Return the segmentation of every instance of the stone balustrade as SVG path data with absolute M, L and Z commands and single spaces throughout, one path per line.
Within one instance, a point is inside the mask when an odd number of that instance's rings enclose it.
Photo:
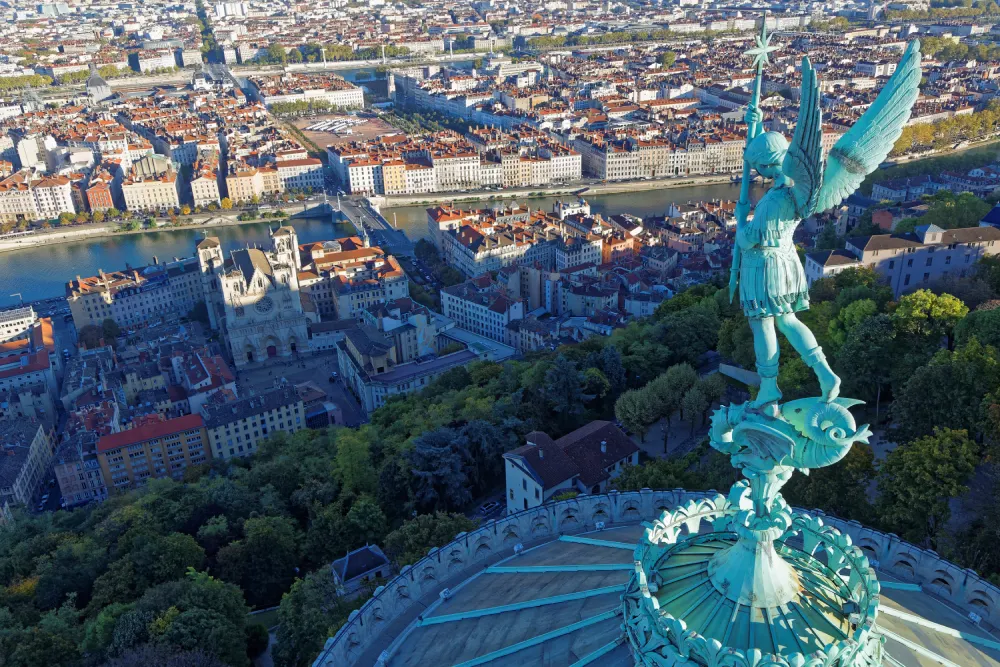
M 656 520 L 666 510 L 672 510 L 686 503 L 717 495 L 717 491 L 699 492 L 642 489 L 638 492 L 614 492 L 604 495 L 585 495 L 523 511 L 486 523 L 472 532 L 459 534 L 450 544 L 430 550 L 427 556 L 411 566 L 404 567 L 398 575 L 376 590 L 374 594 L 325 645 L 312 667 L 348 667 L 356 664 L 358 659 L 393 622 L 410 609 L 417 599 L 440 590 L 445 582 L 469 567 L 502 553 L 511 555 L 514 546 L 591 530 L 601 521 L 607 528 Z M 925 590 L 946 600 L 966 613 L 974 612 L 992 627 L 1000 617 L 1000 589 L 983 579 L 974 570 L 964 569 L 940 557 L 936 552 L 907 543 L 897 536 L 868 528 L 856 521 L 846 521 L 813 509 L 810 513 L 849 537 L 875 567 L 905 581 L 920 584 Z

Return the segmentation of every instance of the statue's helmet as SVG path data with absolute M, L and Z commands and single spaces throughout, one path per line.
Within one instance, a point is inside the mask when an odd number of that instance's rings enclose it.
M 746 159 L 750 161 L 751 166 L 758 169 L 769 165 L 780 166 L 789 148 L 788 142 L 783 134 L 769 131 L 755 137 L 747 148 Z

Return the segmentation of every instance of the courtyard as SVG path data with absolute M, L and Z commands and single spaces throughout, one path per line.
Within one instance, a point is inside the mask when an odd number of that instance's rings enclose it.
M 289 360 L 278 358 L 250 365 L 237 371 L 237 385 L 240 395 L 250 395 L 259 394 L 275 388 L 286 381 L 294 385 L 309 381 L 316 383 L 327 394 L 329 399 L 341 408 L 346 426 L 358 426 L 364 422 L 360 406 L 338 377 L 331 382 L 332 374 L 338 371 L 337 357 L 335 352 L 321 352 L 306 356 L 297 356 Z

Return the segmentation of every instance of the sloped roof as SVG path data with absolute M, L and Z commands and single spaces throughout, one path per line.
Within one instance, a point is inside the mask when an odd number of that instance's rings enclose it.
M 526 436 L 527 444 L 504 454 L 505 458 L 519 458 L 544 488 L 551 488 L 576 477 L 586 486 L 590 487 L 608 478 L 607 468 L 637 452 L 639 447 L 616 426 L 608 421 L 596 420 L 556 440 L 541 431 L 533 431 Z M 603 442 L 606 450 L 600 451 Z

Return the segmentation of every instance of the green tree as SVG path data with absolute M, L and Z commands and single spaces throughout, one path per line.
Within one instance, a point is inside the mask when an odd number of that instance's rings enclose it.
M 197 534 L 198 541 L 209 555 L 215 555 L 221 547 L 231 541 L 231 533 L 228 518 L 224 515 L 218 515 L 210 518 L 198 529 Z
M 975 267 L 975 273 L 976 277 L 984 281 L 991 286 L 994 293 L 1000 294 L 1000 255 L 988 255 L 980 258 Z
M 371 544 L 380 542 L 386 531 L 387 521 L 385 516 L 375 499 L 367 495 L 361 497 L 353 503 L 346 517 L 348 523 L 354 536 L 354 543 L 367 543 Z
M 119 617 L 112 646 L 118 644 L 126 648 L 140 644 L 152 637 L 158 642 L 183 650 L 201 649 L 214 655 L 230 665 L 241 667 L 247 664 L 245 634 L 248 610 L 241 591 L 236 586 L 214 579 L 205 573 L 190 570 L 184 577 L 149 589 L 137 603 L 135 609 Z M 128 633 L 134 639 L 126 640 L 117 636 L 129 622 L 135 627 Z
M 144 644 L 111 659 L 102 665 L 102 667 L 148 667 L 152 665 L 163 667 L 226 667 L 227 663 L 223 662 L 213 655 L 201 649 L 187 650 L 179 650 L 173 646 L 163 645 Z
M 281 44 L 273 43 L 267 47 L 265 54 L 259 58 L 264 62 L 275 64 L 285 64 L 288 59 L 288 55 L 284 47 Z
M 664 317 L 656 327 L 655 335 L 672 353 L 672 357 L 675 362 L 688 363 L 696 366 L 702 354 L 716 347 L 718 340 L 718 334 L 721 324 L 718 313 L 718 306 L 713 298 L 706 298 L 695 306 L 678 312 L 671 313 Z
M 842 247 L 841 239 L 837 236 L 835 224 L 829 223 L 824 226 L 822 231 L 816 237 L 814 245 L 815 249 L 820 250 L 833 250 Z
M 270 638 L 267 626 L 260 622 L 247 626 L 246 633 L 247 655 L 251 660 L 255 659 L 264 653 L 267 649 L 270 642 Z
M 950 516 L 950 501 L 968 491 L 966 484 L 974 471 L 978 458 L 977 448 L 966 431 L 943 428 L 897 448 L 889 453 L 879 472 L 877 506 L 879 515 L 886 524 L 905 539 L 920 544 L 936 545 L 940 531 Z
M 562 355 L 558 355 L 546 373 L 545 380 L 544 393 L 550 404 L 553 411 L 560 415 L 564 423 L 568 423 L 572 416 L 584 411 L 584 403 L 593 397 L 584 394 L 585 378 L 574 363 Z
M 428 511 L 437 511 L 463 508 L 471 499 L 464 462 L 469 459 L 468 440 L 453 429 L 439 428 L 423 434 L 413 441 L 413 447 L 407 455 L 411 470 L 413 487 L 412 496 L 418 508 Z
M 294 581 L 299 557 L 299 531 L 289 518 L 275 516 L 248 518 L 243 527 L 244 537 L 222 548 L 218 554 L 218 568 L 222 578 L 241 587 L 246 594 L 247 602 L 253 605 L 262 607 L 275 604 Z
M 650 425 L 658 419 L 657 408 L 653 394 L 646 388 L 629 390 L 620 395 L 615 404 L 615 416 L 624 426 L 627 430 L 638 433 L 644 443 L 646 433 Z
M 103 332 L 101 328 L 95 325 L 86 325 L 78 331 L 78 340 L 87 349 L 95 349 L 100 345 L 103 338 Z
M 371 434 L 367 431 L 342 428 L 336 430 L 337 452 L 335 462 L 336 477 L 345 491 L 349 493 L 360 493 L 373 492 L 376 486 L 377 474 L 371 462 L 370 447 Z
M 692 489 L 696 487 L 696 476 L 691 470 L 695 463 L 695 458 L 693 454 L 689 454 L 683 457 L 664 459 L 653 459 L 640 466 L 626 466 L 620 475 L 611 482 L 613 487 L 621 491 L 637 491 L 644 488 L 657 489 L 668 489 L 681 488 Z
M 905 440 L 929 435 L 936 427 L 967 430 L 975 434 L 982 433 L 985 419 L 983 397 L 1000 387 L 1000 362 L 995 348 L 983 346 L 974 339 L 954 352 L 942 350 L 927 364 L 915 370 L 896 399 L 892 410 L 901 437 Z
M 290 591 L 283 596 L 278 613 L 277 643 L 271 653 L 276 667 L 310 667 L 328 638 L 333 635 L 347 619 L 349 613 L 364 601 L 365 597 L 349 600 L 339 594 L 330 567 L 326 566 L 321 569 L 295 581 Z
M 828 329 L 830 338 L 834 343 L 836 349 L 840 348 L 854 329 L 866 320 L 878 314 L 878 305 L 872 299 L 860 299 L 849 304 L 840 310 L 835 320 L 831 321 Z
M 93 584 L 105 561 L 104 553 L 92 537 L 77 537 L 73 536 L 60 542 L 38 566 L 35 572 L 38 578 L 34 593 L 34 603 L 42 610 L 56 609 L 72 594 L 82 607 L 89 602 Z
M 953 229 L 979 226 L 979 222 L 990 210 L 991 206 L 971 193 L 967 192 L 956 194 L 948 190 L 943 190 L 925 199 L 929 205 L 927 212 L 918 218 L 911 218 L 900 221 L 893 233 L 904 233 L 913 232 L 917 225 L 935 225 L 943 229 Z
M 837 357 L 837 367 L 844 382 L 844 394 L 870 401 L 875 400 L 877 421 L 883 392 L 888 386 L 892 377 L 891 370 L 897 356 L 895 339 L 896 333 L 890 317 L 884 314 L 880 314 L 862 321 L 848 333 L 845 341 Z
M 972 311 L 976 310 L 979 306 L 996 298 L 997 294 L 987 281 L 974 277 L 963 277 L 955 275 L 947 274 L 929 284 L 929 289 L 937 295 L 950 294 L 961 301 Z
M 953 347 L 953 337 L 954 329 L 958 322 L 968 314 L 968 308 L 953 296 L 946 294 L 938 296 L 928 290 L 921 289 L 903 296 L 893 314 L 893 320 L 901 332 L 912 337 L 921 338 L 935 345 L 943 337 L 947 337 L 949 350 Z
M 441 547 L 453 540 L 458 533 L 472 531 L 477 524 L 463 515 L 437 512 L 433 514 L 424 514 L 418 515 L 387 535 L 385 539 L 386 552 L 400 566 L 412 564 L 423 558 L 432 547 Z
M 462 435 L 467 439 L 472 463 L 470 474 L 477 490 L 484 491 L 501 479 L 503 472 L 503 453 L 514 446 L 516 441 L 508 428 L 500 428 L 485 419 L 475 419 L 468 422 L 461 430 Z M 514 423 L 507 423 L 504 427 L 513 427 Z
M 169 612 L 160 618 L 167 621 L 165 629 L 156 638 L 157 643 L 182 651 L 210 650 L 227 663 L 239 667 L 248 664 L 245 631 L 241 625 L 232 622 L 222 614 L 214 610 L 195 607 L 180 612 L 175 615 Z
M 676 53 L 672 51 L 666 51 L 660 55 L 660 63 L 663 67 L 668 68 L 672 67 L 676 60 Z
M 649 392 L 654 407 L 656 419 L 663 418 L 665 422 L 663 433 L 664 454 L 667 452 L 669 432 L 673 416 L 681 407 L 683 396 L 699 380 L 696 372 L 689 364 L 678 364 L 671 367 L 664 373 L 652 380 L 642 391 Z
M 681 402 L 681 408 L 691 423 L 691 433 L 694 434 L 698 421 L 698 417 L 701 416 L 704 422 L 704 415 L 711 406 L 709 399 L 700 386 L 696 385 L 685 392 Z
M 725 319 L 721 325 L 718 339 L 717 350 L 723 357 L 732 361 L 743 368 L 751 368 L 755 363 L 755 355 L 753 345 L 753 335 L 747 319 L 741 315 Z
M 112 345 L 116 344 L 117 339 L 121 334 L 121 330 L 116 321 L 110 318 L 106 318 L 101 325 L 103 336 L 106 342 Z
M 977 339 L 980 343 L 1000 349 L 1000 307 L 989 310 L 979 310 L 971 313 L 956 325 L 955 335 L 956 341 L 959 346 L 967 344 L 973 338 Z

